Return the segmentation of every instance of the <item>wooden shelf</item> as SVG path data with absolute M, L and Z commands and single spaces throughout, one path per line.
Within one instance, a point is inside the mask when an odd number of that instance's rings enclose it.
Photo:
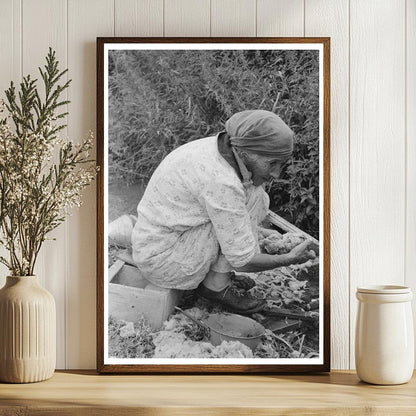
M 252 375 L 248 376 L 220 375 L 195 376 L 135 375 L 98 375 L 93 371 L 58 371 L 51 379 L 44 382 L 31 384 L 0 384 L 0 415 L 82 415 L 94 416 L 99 415 L 144 415 L 148 416 L 163 415 L 185 416 L 190 415 L 300 415 L 304 416 L 317 415 L 359 415 L 368 414 L 392 416 L 416 414 L 416 374 L 408 384 L 397 386 L 377 386 L 361 383 L 354 372 L 335 371 L 330 374 L 314 375 Z

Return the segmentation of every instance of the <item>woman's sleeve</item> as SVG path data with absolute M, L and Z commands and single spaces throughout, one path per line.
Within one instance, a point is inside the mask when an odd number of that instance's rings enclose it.
M 200 195 L 201 203 L 206 209 L 208 215 L 212 223 L 222 252 L 225 257 L 233 267 L 240 267 L 245 265 L 249 262 L 256 252 L 256 240 L 251 226 L 250 217 L 245 204 L 246 198 L 244 190 L 228 184 L 216 183 L 209 183 L 202 191 Z

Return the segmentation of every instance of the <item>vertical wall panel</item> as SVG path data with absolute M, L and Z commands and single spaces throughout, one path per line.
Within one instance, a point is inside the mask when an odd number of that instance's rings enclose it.
M 0 8 L 1 6 L 0 18 L 0 100 L 5 99 L 4 91 L 10 86 L 11 80 L 18 86 L 21 79 L 21 0 L 0 0 Z M 0 288 L 5 284 L 6 277 L 10 273 L 5 265 L 0 264 Z M 7 258 L 9 257 L 7 251 L 2 247 L 0 247 L 0 255 Z
M 32 78 L 38 78 L 39 91 L 44 94 L 43 82 L 37 67 L 44 67 L 49 47 L 56 51 L 56 56 L 60 63 L 61 71 L 67 67 L 66 55 L 67 53 L 66 0 L 23 0 L 22 7 L 22 34 L 23 42 L 22 65 L 23 75 L 31 74 Z M 65 354 L 66 336 L 65 332 L 66 310 L 66 293 L 65 289 L 66 273 L 66 226 L 62 225 L 48 235 L 48 239 L 44 242 L 39 255 L 35 272 L 39 277 L 41 284 L 51 292 L 55 299 L 57 315 L 57 368 L 65 368 Z M 63 130 L 60 134 L 65 135 L 67 130 Z M 66 100 L 66 92 L 61 98 Z M 53 237 L 57 241 L 52 241 Z
M 159 37 L 163 36 L 163 0 L 115 0 L 115 36 Z
M 257 36 L 262 37 L 304 36 L 304 0 L 293 0 L 289 2 L 285 0 L 257 0 Z
M 67 335 L 67 368 L 95 368 L 96 364 L 96 222 L 96 187 L 95 182 L 84 191 L 82 207 L 75 211 L 69 222 L 68 259 L 68 280 L 67 284 L 68 302 Z M 68 0 L 68 62 L 70 70 L 69 77 L 73 79 L 69 92 L 69 137 L 75 141 L 79 141 L 91 131 L 95 131 L 96 115 L 96 37 L 114 36 L 114 5 L 113 0 Z
M 354 367 L 354 333 L 357 302 L 355 298 L 355 291 L 357 286 L 388 283 L 404 284 L 405 186 L 405 39 L 404 35 L 405 19 L 404 0 L 365 1 L 351 0 L 350 31 L 351 35 L 350 76 L 351 85 L 350 102 L 350 181 L 350 318 L 350 329 L 351 367 Z
M 407 184 L 406 235 L 406 279 L 405 283 L 412 288 L 416 298 L 416 116 L 416 34 L 416 2 L 411 0 L 407 0 L 407 67 L 406 73 L 407 111 L 407 132 L 406 136 L 407 142 Z M 414 299 L 413 306 L 414 319 L 416 324 L 416 299 Z
M 211 0 L 211 36 L 224 37 L 252 37 L 256 36 L 256 0 Z
M 306 2 L 305 17 L 305 36 L 320 36 L 331 37 L 331 366 L 335 369 L 342 369 L 349 368 L 349 233 L 349 107 L 348 103 L 349 85 L 349 5 L 348 0 L 312 0 Z
M 165 0 L 164 17 L 164 35 L 168 37 L 172 36 L 195 37 L 210 37 L 210 0 L 201 0 L 197 1 L 193 0 Z
M 5 98 L 4 92 L 9 86 L 11 81 L 18 85 L 21 79 L 21 0 L 0 0 L 0 8 L 1 6 L 0 20 L 0 100 Z

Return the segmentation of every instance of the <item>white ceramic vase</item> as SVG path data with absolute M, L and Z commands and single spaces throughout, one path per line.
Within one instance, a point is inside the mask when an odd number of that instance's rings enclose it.
M 355 356 L 356 371 L 361 380 L 368 383 L 386 385 L 400 384 L 408 382 L 412 376 L 414 365 L 414 335 L 411 302 L 413 296 L 410 288 L 402 286 L 372 286 L 367 288 L 358 288 L 356 295 L 359 302 L 356 329 Z
M 0 291 L 0 381 L 12 383 L 25 383 L 41 381 L 49 378 L 53 375 L 56 364 L 56 312 L 54 298 L 48 291 L 40 286 L 36 276 L 24 276 L 20 277 L 8 276 L 5 285 Z

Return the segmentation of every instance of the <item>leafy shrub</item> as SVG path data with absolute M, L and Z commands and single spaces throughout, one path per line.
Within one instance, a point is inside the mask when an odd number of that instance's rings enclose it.
M 147 181 L 161 160 L 173 149 L 184 143 L 214 134 L 224 129 L 224 122 L 236 112 L 248 109 L 262 109 L 276 112 L 292 129 L 296 135 L 293 157 L 279 180 L 271 182 L 268 187 L 273 210 L 312 235 L 319 237 L 319 78 L 318 52 L 298 50 L 288 51 L 221 50 L 203 51 L 190 50 L 142 51 L 127 50 L 123 51 L 111 51 L 109 55 L 109 165 L 111 181 L 123 179 L 129 182 Z

